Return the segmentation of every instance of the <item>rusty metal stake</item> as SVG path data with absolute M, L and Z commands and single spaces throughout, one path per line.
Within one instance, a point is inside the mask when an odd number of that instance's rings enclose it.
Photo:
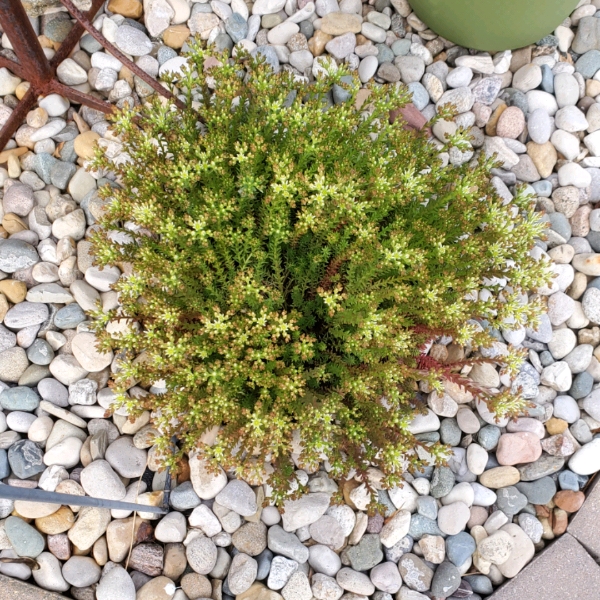
M 20 0 L 0 0 L 0 22 L 14 49 L 19 62 L 0 56 L 0 67 L 5 67 L 21 78 L 31 83 L 29 89 L 0 131 L 0 151 L 4 148 L 40 96 L 56 93 L 68 98 L 75 103 L 82 104 L 99 111 L 109 114 L 115 110 L 113 105 L 92 95 L 84 93 L 63 84 L 56 79 L 56 69 L 71 53 L 85 30 L 93 37 L 110 53 L 158 93 L 171 100 L 181 109 L 185 105 L 169 91 L 130 60 L 93 27 L 92 21 L 105 0 L 93 0 L 90 10 L 85 13 L 81 12 L 70 0 L 60 0 L 75 19 L 73 27 L 51 60 L 47 60 L 23 6 Z

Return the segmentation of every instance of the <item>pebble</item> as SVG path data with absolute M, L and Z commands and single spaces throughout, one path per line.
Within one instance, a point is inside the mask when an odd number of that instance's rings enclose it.
M 25 557 L 35 558 L 43 552 L 44 548 L 44 538 L 37 530 L 22 519 L 14 516 L 9 516 L 4 523 L 4 530 L 13 550 L 16 552 L 18 556 Z
M 130 576 L 124 568 L 119 565 L 115 565 L 101 577 L 95 592 L 97 600 L 135 600 L 136 596 L 136 591 L 135 586 Z
M 215 545 L 210 539 L 203 537 L 196 537 L 187 545 L 186 554 L 187 559 L 190 566 L 196 573 L 203 575 L 209 574 L 215 566 L 217 559 L 217 549 Z
M 78 588 L 82 588 L 93 585 L 99 581 L 101 573 L 101 569 L 92 558 L 85 556 L 73 556 L 63 564 L 62 574 L 67 583 Z
M 458 568 L 450 562 L 446 561 L 441 564 L 436 570 L 433 577 L 431 585 L 431 591 L 435 596 L 442 597 L 448 594 L 454 594 L 458 589 L 461 583 L 461 574 Z
M 232 594 L 238 595 L 246 591 L 252 584 L 255 581 L 258 567 L 255 559 L 243 553 L 240 553 L 235 555 L 231 563 L 228 575 L 228 585 Z M 300 572 L 295 572 L 286 585 L 294 583 L 292 578 Z M 307 577 L 302 573 L 305 579 Z
M 125 487 L 109 463 L 105 460 L 96 460 L 84 468 L 80 473 L 81 484 L 86 493 L 93 497 L 115 500 L 120 500 L 124 498 L 126 492 Z
M 513 548 L 508 559 L 498 566 L 499 569 L 503 576 L 511 578 L 517 575 L 522 569 L 531 559 L 534 555 L 535 549 L 532 541 L 518 525 L 510 523 L 501 528 L 501 531 L 505 532 L 512 538 Z
M 442 507 L 438 511 L 438 525 L 441 531 L 448 535 L 455 535 L 464 530 L 470 517 L 470 511 L 468 506 L 463 502 L 455 502 Z
M 584 445 L 571 456 L 568 463 L 569 469 L 579 475 L 589 475 L 599 470 L 600 470 L 600 438 L 594 438 L 592 441 Z
M 468 533 L 463 531 L 455 535 L 448 536 L 445 541 L 447 558 L 456 566 L 459 567 L 465 563 L 472 555 L 476 549 L 476 543 L 472 536 Z
M 122 25 L 116 30 L 115 43 L 118 48 L 124 52 L 133 56 L 142 56 L 150 53 L 152 49 L 152 44 L 149 39 L 148 36 L 138 29 L 128 25 Z
M 410 589 L 420 592 L 424 592 L 430 589 L 434 573 L 432 569 L 426 565 L 424 561 L 414 554 L 408 552 L 399 560 L 398 567 L 403 580 Z
M 498 461 L 501 465 L 508 466 L 524 463 L 534 462 L 541 456 L 542 450 L 539 437 L 533 433 L 527 432 L 516 432 L 518 433 L 506 434 L 501 435 L 496 453 Z

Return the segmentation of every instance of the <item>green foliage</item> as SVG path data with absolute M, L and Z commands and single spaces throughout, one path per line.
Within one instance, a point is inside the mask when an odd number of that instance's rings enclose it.
M 373 87 L 366 110 L 354 107 L 359 83 L 342 83 L 343 69 L 328 74 L 309 87 L 286 72 L 274 75 L 264 62 L 244 56 L 220 62 L 198 47 L 190 56 L 190 69 L 176 85 L 189 106 L 182 112 L 156 98 L 149 106 L 120 114 L 114 126 L 130 159 L 116 165 L 100 157 L 97 166 L 115 171 L 121 187 L 104 189 L 107 206 L 101 229 L 93 238 L 98 265 L 120 265 L 126 274 L 116 285 L 122 307 L 108 313 L 95 312 L 101 347 L 115 349 L 121 360 L 114 387 L 131 413 L 150 407 L 162 435 L 158 444 L 173 465 L 184 451 L 196 450 L 254 483 L 269 477 L 274 499 L 280 502 L 294 480 L 293 453 L 298 463 L 313 469 L 326 456 L 336 478 L 374 466 L 384 471 L 384 485 L 397 483 L 405 470 L 418 468 L 422 459 L 443 460 L 443 446 L 421 447 L 407 427 L 422 406 L 414 393 L 420 379 L 440 388 L 440 377 L 450 376 L 449 366 L 424 360 L 424 344 L 444 334 L 459 344 L 488 345 L 492 338 L 473 318 L 497 328 L 508 320 L 518 325 L 534 322 L 539 306 L 522 302 L 522 294 L 548 281 L 546 266 L 530 257 L 529 250 L 543 231 L 529 198 L 520 195 L 506 205 L 489 182 L 492 161 L 484 159 L 460 166 L 443 166 L 426 133 L 416 134 L 388 120 L 389 111 L 408 103 L 405 87 Z M 522 406 L 520 398 L 503 394 L 485 396 L 491 407 L 511 415 Z M 334 82 L 351 92 L 351 101 L 324 109 L 324 97 Z M 127 397 L 133 383 L 166 388 L 166 393 L 149 393 L 142 401 Z M 167 453 L 172 435 L 179 439 L 180 453 L 170 457 Z M 206 433 L 221 427 L 217 440 L 208 446 Z M 490 291 L 488 299 L 477 299 L 477 291 L 484 287 Z M 505 359 L 512 369 L 518 364 L 513 354 Z M 451 144 L 464 144 L 460 132 Z

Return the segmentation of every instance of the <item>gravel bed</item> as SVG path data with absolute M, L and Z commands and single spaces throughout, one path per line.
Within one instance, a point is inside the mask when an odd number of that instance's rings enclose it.
M 297 477 L 311 491 L 299 500 L 287 502 L 283 516 L 272 506 L 261 507 L 269 486 L 251 486 L 227 473 L 209 474 L 196 455 L 172 486 L 170 513 L 161 518 L 149 513 L 0 500 L 0 559 L 34 558 L 35 562 L 0 562 L 0 572 L 82 600 L 312 600 L 484 598 L 506 579 L 513 577 L 551 540 L 562 534 L 585 498 L 582 490 L 600 466 L 600 207 L 600 56 L 600 0 L 584 0 L 554 32 L 530 47 L 490 54 L 470 52 L 437 36 L 413 14 L 407 0 L 279 0 L 190 2 L 183 0 L 109 0 L 93 24 L 153 78 L 182 68 L 187 38 L 195 34 L 220 49 L 242 47 L 265 56 L 275 70 L 285 69 L 312 80 L 325 61 L 346 62 L 364 83 L 409 85 L 415 106 L 429 119 L 447 101 L 458 106 L 456 122 L 440 122 L 433 128 L 431 142 L 438 145 L 459 126 L 471 128 L 472 149 L 442 156 L 457 165 L 482 153 L 498 155 L 503 164 L 494 173 L 497 190 L 510 201 L 517 183 L 528 184 L 551 227 L 533 253 L 551 258 L 557 276 L 550 287 L 538 291 L 548 305 L 539 330 L 495 330 L 495 347 L 475 350 L 486 356 L 502 355 L 510 344 L 528 349 L 528 360 L 513 381 L 485 363 L 464 371 L 475 383 L 490 389 L 521 388 L 534 406 L 515 421 L 497 421 L 468 393 L 448 384 L 442 396 L 426 390 L 429 414 L 415 418 L 410 428 L 424 442 L 442 441 L 453 448 L 448 466 L 428 469 L 399 488 L 377 491 L 386 514 L 368 516 L 366 486 L 357 478 L 341 483 L 329 478 L 327 461 L 314 473 L 298 465 Z M 0 156 L 1 215 L 0 246 L 0 476 L 4 484 L 160 506 L 167 474 L 159 471 L 150 412 L 131 423 L 122 411 L 104 418 L 114 398 L 107 384 L 117 359 L 97 352 L 86 314 L 99 298 L 107 310 L 118 303 L 111 285 L 122 275 L 118 268 L 101 271 L 93 266 L 88 238 L 104 208 L 96 189 L 112 177 L 85 170 L 97 143 L 116 161 L 126 159 L 103 114 L 53 94 L 41 100 Z M 73 54 L 58 68 L 59 81 L 122 106 L 143 102 L 153 91 L 86 33 Z M 51 57 L 73 25 L 53 0 L 25 1 L 47 56 Z M 0 124 L 5 122 L 28 85 L 0 67 Z M 440 361 L 463 350 L 442 338 L 430 349 Z M 4 34 L 0 54 L 15 58 Z M 377 489 L 381 474 L 373 468 L 367 476 Z M 330 497 L 341 489 L 344 505 L 332 505 Z M 332 93 L 330 103 L 346 101 L 342 94 Z M 146 391 L 136 385 L 128 391 L 134 397 Z

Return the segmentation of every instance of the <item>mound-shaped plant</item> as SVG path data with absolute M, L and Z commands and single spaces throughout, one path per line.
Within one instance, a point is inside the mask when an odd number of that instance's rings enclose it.
M 116 285 L 121 307 L 95 316 L 101 346 L 121 354 L 114 387 L 129 412 L 152 409 L 161 434 L 158 444 L 173 465 L 184 453 L 194 450 L 254 483 L 267 477 L 279 502 L 293 483 L 294 462 L 314 469 L 326 456 L 334 476 L 341 477 L 353 469 L 361 476 L 371 464 L 384 472 L 383 486 L 398 483 L 404 470 L 419 467 L 422 458 L 441 460 L 444 447 L 430 444 L 424 456 L 408 426 L 423 406 L 415 391 L 419 379 L 440 390 L 445 376 L 470 386 L 456 370 L 426 355 L 427 344 L 443 334 L 476 349 L 494 341 L 489 331 L 512 322 L 516 327 L 534 322 L 538 304 L 523 302 L 523 294 L 548 281 L 546 266 L 529 255 L 535 238 L 544 234 L 529 198 L 520 195 L 506 203 L 490 182 L 493 161 L 484 158 L 459 166 L 444 166 L 427 133 L 407 130 L 400 118 L 390 124 L 389 112 L 408 103 L 407 90 L 395 86 L 373 87 L 366 107 L 356 108 L 358 87 L 341 68 L 309 86 L 285 71 L 276 75 L 261 58 L 218 59 L 197 47 L 189 57 L 189 69 L 176 84 L 188 107 L 182 111 L 160 100 L 120 114 L 115 125 L 129 159 L 113 164 L 105 157 L 97 165 L 115 171 L 120 188 L 105 188 L 106 212 L 94 241 L 98 265 L 119 265 L 125 273 Z M 511 393 L 480 393 L 498 414 L 516 414 L 523 402 Z M 143 399 L 127 397 L 126 390 L 138 381 L 150 391 Z M 330 105 L 331 85 L 350 97 L 346 102 Z M 515 351 L 501 360 L 514 372 L 520 359 Z M 180 445 L 174 455 L 168 450 L 174 436 Z M 451 143 L 464 144 L 459 133 Z

